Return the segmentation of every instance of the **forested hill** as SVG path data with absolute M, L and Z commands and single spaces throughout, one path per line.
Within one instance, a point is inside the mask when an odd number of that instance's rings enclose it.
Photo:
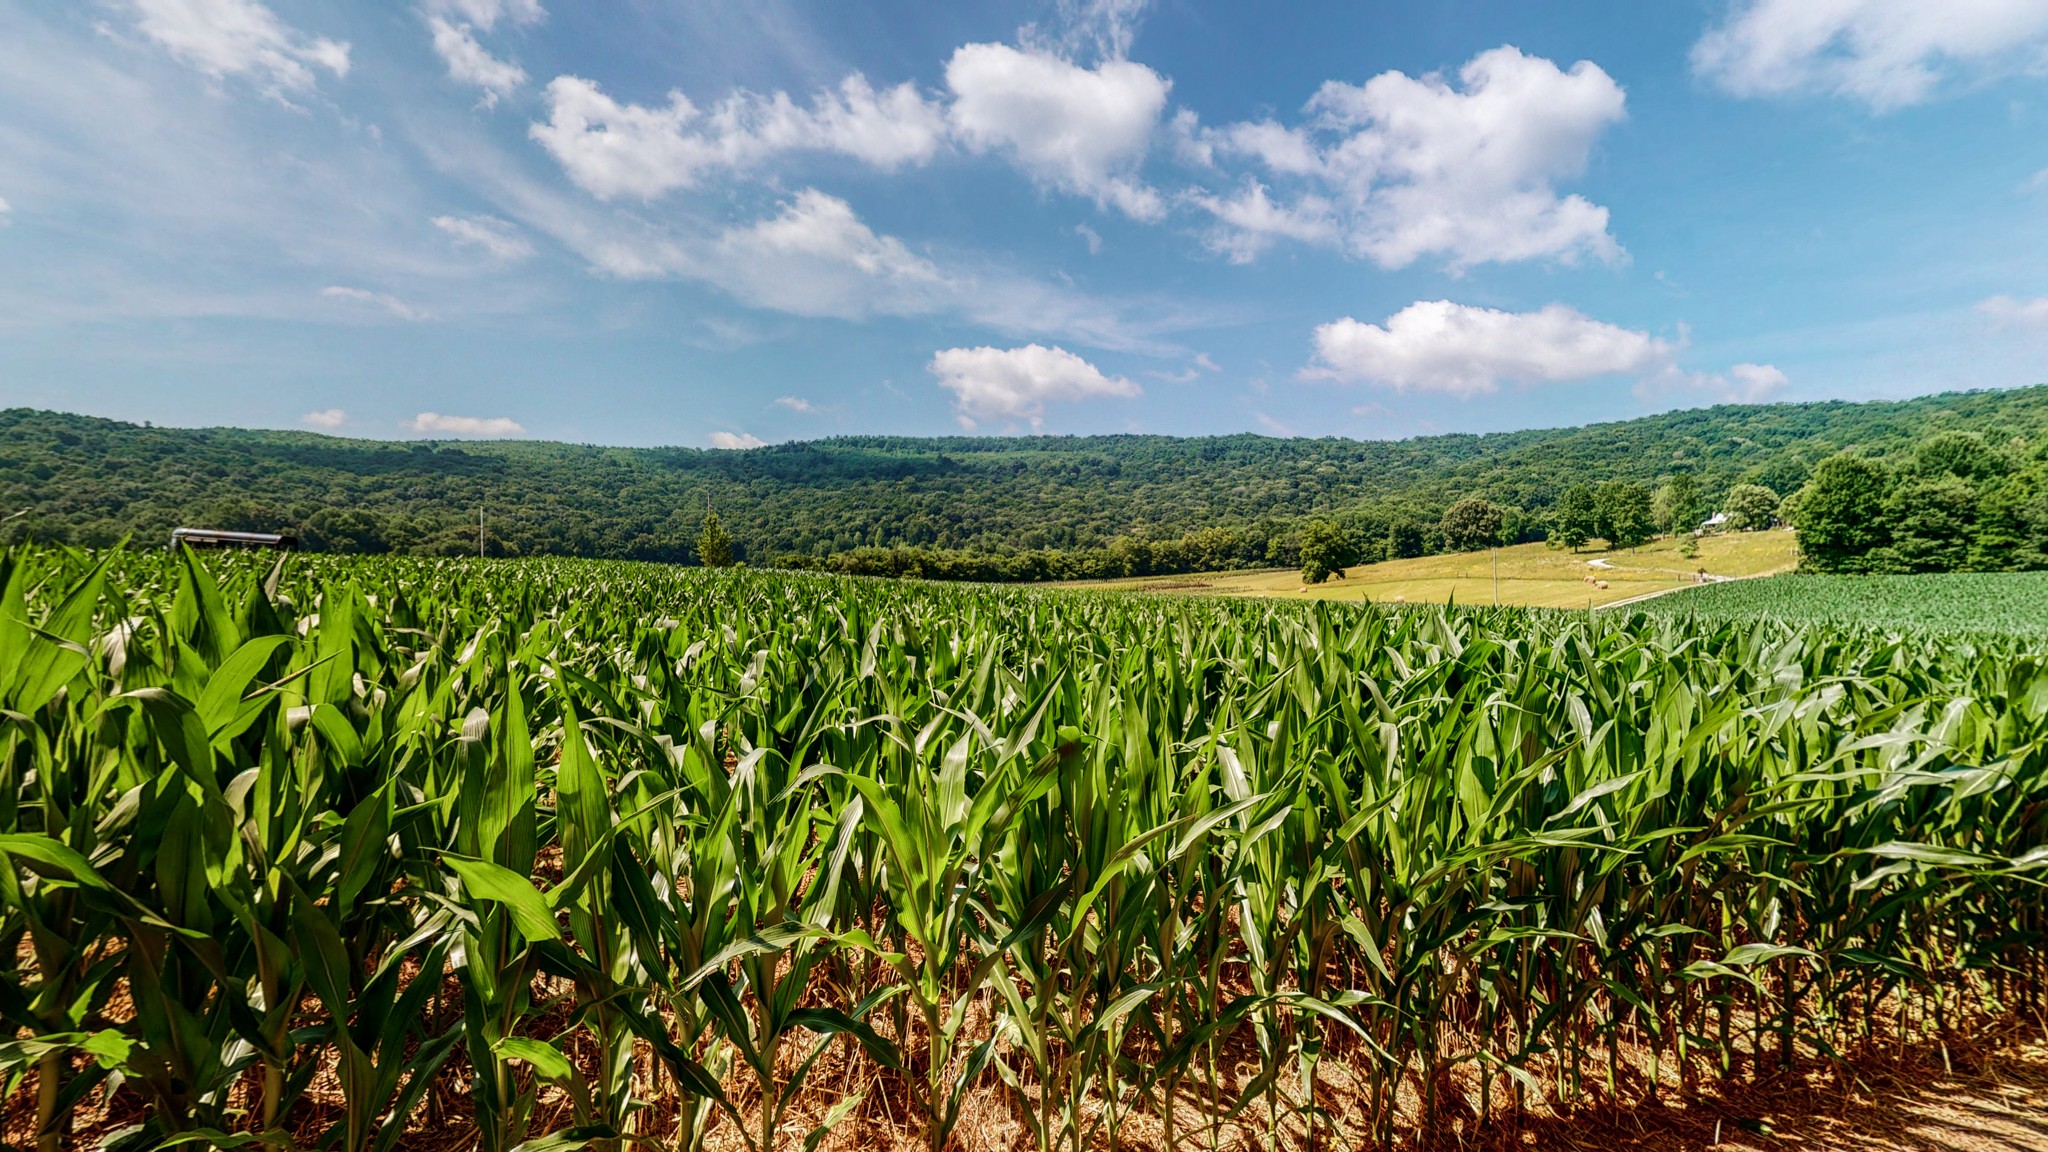
M 1721 406 L 1572 429 L 1375 441 L 1259 437 L 845 437 L 741 451 L 606 448 L 543 442 L 377 442 L 289 432 L 154 427 L 26 409 L 0 411 L 0 510 L 6 535 L 102 546 L 128 536 L 153 544 L 179 524 L 254 530 L 296 529 L 313 548 L 451 553 L 474 550 L 478 507 L 486 509 L 493 552 L 689 560 L 705 506 L 714 506 L 750 561 L 838 554 L 866 547 L 999 553 L 1097 550 L 1118 539 L 1170 540 L 1203 530 L 1230 529 L 1246 561 L 1310 516 L 1369 527 L 1404 520 L 1431 525 L 1452 500 L 1479 495 L 1522 513 L 1526 534 L 1571 484 L 1622 478 L 1652 484 L 1689 472 L 1708 502 L 1737 482 L 1756 482 L 1789 495 L 1821 458 L 1846 447 L 1884 454 L 1947 427 L 2040 443 L 2048 429 L 2048 386 L 1880 402 Z

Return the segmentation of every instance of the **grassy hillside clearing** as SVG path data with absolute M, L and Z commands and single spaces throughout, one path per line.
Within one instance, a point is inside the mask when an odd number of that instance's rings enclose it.
M 1200 593 L 1228 596 L 1386 603 L 1447 603 L 1559 608 L 1595 608 L 1693 586 L 1699 568 L 1714 577 L 1747 578 L 1789 571 L 1797 565 L 1796 540 L 1790 531 L 1721 534 L 1700 539 L 1697 558 L 1683 557 L 1677 538 L 1660 539 L 1635 550 L 1567 552 L 1536 543 L 1500 548 L 1497 554 L 1482 552 L 1423 557 L 1350 568 L 1345 577 L 1316 586 L 1303 585 L 1296 570 L 1269 570 L 1077 583 L 1068 586 L 1137 591 Z M 1587 577 L 1608 583 L 1604 590 L 1586 582 Z

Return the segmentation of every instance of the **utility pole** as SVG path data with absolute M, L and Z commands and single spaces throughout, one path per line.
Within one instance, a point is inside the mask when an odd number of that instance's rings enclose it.
M 1498 546 L 1496 545 L 1492 550 L 1493 576 L 1493 600 L 1495 606 L 1499 606 Z

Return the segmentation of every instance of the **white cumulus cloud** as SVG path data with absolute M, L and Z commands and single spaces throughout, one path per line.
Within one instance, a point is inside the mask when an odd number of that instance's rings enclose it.
M 1783 390 L 1789 382 L 1788 376 L 1774 365 L 1743 363 L 1732 366 L 1728 373 L 1727 394 L 1745 403 L 1761 402 Z
M 1623 254 L 1608 230 L 1609 211 L 1576 194 L 1560 195 L 1558 183 L 1583 175 L 1599 136 L 1625 116 L 1625 93 L 1610 75 L 1586 60 L 1567 69 L 1506 45 L 1477 55 L 1460 69 L 1454 83 L 1439 75 L 1382 74 L 1361 85 L 1327 81 L 1305 108 L 1307 122 L 1294 128 L 1270 121 L 1202 129 L 1188 115 L 1176 119 L 1182 156 L 1204 167 L 1234 160 L 1255 163 L 1291 192 L 1276 198 L 1255 180 L 1231 197 L 1199 192 L 1191 199 L 1219 222 L 1212 244 L 1235 259 L 1247 259 L 1278 238 L 1333 244 L 1387 268 L 1402 268 L 1425 256 L 1443 256 L 1454 269 L 1483 263 L 1551 259 L 1571 264 L 1587 256 L 1612 262 Z
M 432 218 L 432 223 L 460 244 L 477 247 L 498 260 L 515 261 L 531 256 L 534 251 L 532 244 L 509 222 L 490 216 L 459 217 L 445 215 Z
M 1142 394 L 1138 385 L 1123 377 L 1109 377 L 1083 358 L 1058 347 L 1048 348 L 1035 343 L 1018 348 L 1004 349 L 989 347 L 943 349 L 935 354 L 928 367 L 943 388 L 953 393 L 956 414 L 964 427 L 973 428 L 978 420 L 1028 421 L 1035 429 L 1042 423 L 1046 402 L 1106 396 L 1133 397 Z
M 1003 154 L 1041 185 L 1085 196 L 1139 220 L 1156 220 L 1165 214 L 1164 200 L 1137 175 L 1166 105 L 1171 82 L 1143 65 L 1120 59 L 1108 59 L 1090 69 L 1048 52 L 1023 50 L 1000 44 L 968 44 L 956 50 L 946 67 L 946 82 L 955 99 L 947 112 L 954 136 L 971 151 Z
M 360 288 L 336 285 L 323 288 L 320 295 L 324 298 L 379 308 L 400 319 L 411 321 L 419 321 L 431 318 L 430 314 L 412 306 L 397 297 Z
M 885 170 L 929 160 L 942 142 L 945 126 L 942 112 L 909 82 L 879 92 L 860 74 L 852 74 L 835 89 L 820 90 L 805 108 L 780 91 L 768 96 L 739 90 L 706 113 L 679 92 L 671 92 L 668 105 L 652 107 L 615 101 L 592 82 L 575 76 L 560 76 L 548 85 L 549 120 L 531 126 L 531 134 L 556 160 L 575 183 L 601 200 L 627 196 L 648 199 L 697 184 L 709 171 L 743 172 L 778 154 L 797 151 L 840 153 Z
M 749 433 L 735 433 L 723 431 L 713 431 L 709 437 L 713 448 L 721 450 L 742 450 L 763 447 L 767 442 Z
M 452 79 L 482 89 L 484 93 L 483 102 L 486 107 L 495 106 L 498 99 L 512 94 L 526 82 L 527 74 L 516 64 L 497 58 L 479 43 L 471 25 L 454 23 L 435 15 L 428 20 L 434 48 L 443 60 Z
M 1963 72 L 1992 73 L 2014 67 L 2038 66 L 2048 54 L 2048 5 L 2037 0 L 1737 0 L 1725 21 L 1705 34 L 1691 52 L 1694 70 L 1735 96 L 1752 97 L 1818 92 L 1858 99 L 1880 112 L 1931 99 L 1946 78 Z
M 1414 302 L 1380 326 L 1347 317 L 1318 327 L 1313 334 L 1317 363 L 1306 374 L 1346 381 L 1364 381 L 1397 389 L 1471 396 L 1494 392 L 1503 383 L 1560 383 L 1628 373 L 1648 372 L 1670 364 L 1675 346 L 1646 333 L 1596 321 L 1564 305 L 1554 304 L 1535 312 L 1516 313 L 1439 301 Z
M 272 10 L 255 0 L 133 0 L 139 30 L 184 63 L 216 79 L 247 74 L 256 77 L 272 92 L 309 90 L 315 86 L 314 67 L 325 69 L 337 77 L 345 77 L 350 68 L 349 45 L 325 38 L 308 36 L 284 23 Z
M 816 406 L 806 399 L 793 396 L 783 396 L 777 398 L 773 403 L 788 410 L 803 414 L 810 414 L 816 412 Z
M 407 427 L 415 433 L 424 435 L 489 438 L 509 438 L 525 435 L 525 429 L 518 422 L 506 417 L 483 418 L 479 417 L 448 415 L 427 411 L 416 415 Z
M 345 425 L 348 420 L 348 413 L 339 407 L 308 412 L 301 417 L 301 422 L 314 427 L 330 430 L 337 429 Z
M 2004 294 L 1988 298 L 1976 305 L 1976 310 L 2001 326 L 2038 328 L 2048 327 L 2048 297 L 2020 300 Z
M 746 303 L 800 315 L 858 319 L 878 315 L 919 314 L 939 310 L 952 287 L 933 262 L 915 253 L 896 238 L 874 233 L 846 202 L 813 189 L 804 190 L 777 215 L 722 234 L 700 273 Z

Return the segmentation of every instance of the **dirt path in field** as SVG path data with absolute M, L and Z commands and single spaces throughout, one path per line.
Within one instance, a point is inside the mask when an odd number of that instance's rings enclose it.
M 1815 1064 L 1753 1082 L 1712 1088 L 1688 1102 L 1618 1108 L 1587 1108 L 1570 1115 L 1526 1117 L 1518 1128 L 1507 1116 L 1419 1141 L 1411 1128 L 1396 1139 L 1395 1152 L 1617 1152 L 2048 1152 L 2048 1024 L 2015 1020 L 1963 1047 L 1935 1043 L 1864 1058 L 1840 1068 Z M 971 1091 L 955 1152 L 1030 1152 L 1032 1145 L 998 1090 Z M 855 1123 L 825 1139 L 819 1152 L 921 1152 L 915 1127 Z M 1326 1138 L 1310 1144 L 1298 1127 L 1289 1127 L 1275 1144 L 1254 1126 L 1230 1126 L 1218 1146 L 1226 1152 L 1347 1152 L 1347 1147 Z M 1158 1125 L 1131 1118 L 1119 1147 L 1128 1152 L 1159 1152 L 1163 1146 Z M 1208 1148 L 1201 1132 L 1190 1128 L 1178 1144 L 1184 1151 Z M 1335 1093 L 1327 1102 L 1343 1124 L 1347 1098 Z M 738 1139 L 727 1133 L 724 1145 L 714 1141 L 720 1152 L 737 1152 Z
M 1726 1149 L 1761 1152 L 2048 1152 L 2048 1038 L 2038 1031 L 1990 1039 L 1971 1053 L 1951 1050 L 1945 1063 L 1939 1048 L 1915 1052 L 1901 1062 L 1858 1064 L 1845 1073 L 1818 1071 L 1750 1085 L 1736 1085 L 1681 1108 L 1643 1107 L 1529 1122 L 1519 1133 L 1501 1132 L 1492 1139 L 1466 1145 L 1496 1152 L 1517 1148 L 1576 1150 L 1640 1149 L 1646 1152 L 1689 1152 Z
M 1968 1049 L 1931 1044 L 1838 1068 L 1818 1066 L 1709 1090 L 1690 1102 L 1582 1109 L 1568 1116 L 1531 1115 L 1517 1125 L 1506 1117 L 1420 1142 L 1410 1130 L 1396 1141 L 1397 1152 L 1837 1152 L 2048 1152 L 2048 1026 L 2013 1022 L 1997 1035 L 1982 1036 Z M 843 1086 L 869 1093 L 869 1104 L 825 1136 L 817 1152 L 923 1152 L 925 1145 L 900 1085 L 881 1085 L 861 1062 L 827 1058 L 854 1079 Z M 968 1092 L 952 1152 L 1030 1152 L 1033 1146 L 1001 1088 L 986 1084 Z M 1260 1133 L 1232 1125 L 1219 1146 L 1227 1152 L 1344 1152 L 1326 1138 L 1312 1145 L 1293 1127 L 1274 1145 Z M 441 1131 L 429 1126 L 407 1134 L 398 1152 L 474 1152 L 475 1132 L 465 1123 Z M 95 1149 L 111 1130 L 139 1119 L 137 1102 L 130 1097 L 117 1116 L 93 1110 L 65 1147 Z M 3 1103 L 5 1138 L 16 1147 L 29 1147 L 34 1098 L 32 1079 Z M 829 1074 L 792 1109 L 790 1133 L 803 1134 L 840 1098 Z M 1137 1120 L 1120 1146 L 1128 1152 L 1160 1152 L 1159 1127 Z M 706 1152 L 745 1152 L 736 1128 L 715 1124 Z M 557 1099 L 542 1129 L 567 1122 L 566 1102 Z M 466 1092 L 444 1101 L 448 1116 L 466 1116 Z M 1181 1149 L 1206 1149 L 1201 1132 L 1189 1130 Z M 737 1102 L 749 1108 L 745 1084 L 732 1084 Z
M 1633 605 L 1656 598 L 1711 585 L 1772 577 L 1787 574 L 1796 569 L 1788 567 L 1748 576 L 1714 576 L 1710 574 L 1707 584 L 1689 583 L 1676 587 L 1663 589 L 1598 606 L 1593 611 L 1604 611 Z M 1675 573 L 1689 578 L 1691 574 Z

